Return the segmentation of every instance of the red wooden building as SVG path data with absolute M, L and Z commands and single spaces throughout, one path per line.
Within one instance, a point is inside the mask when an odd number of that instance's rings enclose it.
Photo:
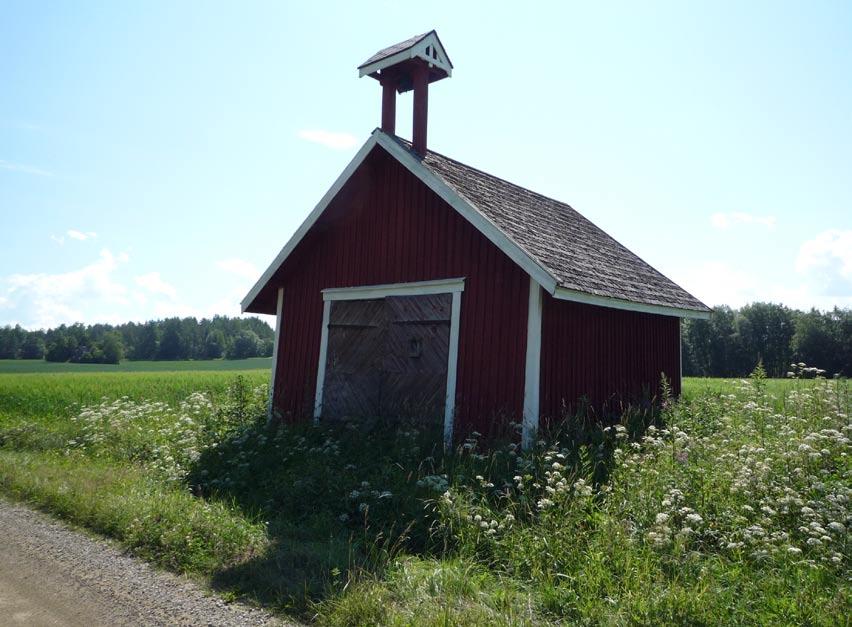
M 489 435 L 522 418 L 524 444 L 532 442 L 541 417 L 556 417 L 583 397 L 597 408 L 616 399 L 630 400 L 658 388 L 661 372 L 670 378 L 675 394 L 680 390 L 680 317 L 708 317 L 708 308 L 568 206 L 458 162 L 426 148 L 428 84 L 450 76 L 453 66 L 434 30 L 378 52 L 359 67 L 360 73 L 377 79 L 382 86 L 382 122 L 243 300 L 243 311 L 277 315 L 270 409 L 285 419 L 336 419 L 366 415 L 420 414 L 443 420 L 445 439 L 474 430 Z M 414 90 L 413 142 L 395 136 L 395 96 L 407 90 Z

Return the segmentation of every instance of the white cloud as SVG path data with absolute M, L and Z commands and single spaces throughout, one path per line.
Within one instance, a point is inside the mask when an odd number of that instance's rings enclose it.
M 724 230 L 737 225 L 753 225 L 762 226 L 769 229 L 773 229 L 776 224 L 776 220 L 775 216 L 759 216 L 743 212 L 730 212 L 726 213 L 718 212 L 711 215 L 711 223 L 715 228 Z
M 725 262 L 708 262 L 672 271 L 675 281 L 710 306 L 725 304 L 734 307 L 757 301 L 782 303 L 790 307 L 806 310 L 813 308 L 828 310 L 836 307 L 852 307 L 852 230 L 831 229 L 821 233 L 801 245 L 796 261 L 783 274 L 785 278 L 768 281 L 754 270 L 745 270 Z
M 242 259 L 233 257 L 221 260 L 216 263 L 217 267 L 231 274 L 253 281 L 259 278 L 260 274 L 256 267 L 251 263 Z
M 14 274 L 0 277 L 0 324 L 20 324 L 26 328 L 52 328 L 62 324 L 102 322 L 116 324 L 131 321 L 141 321 L 175 316 L 211 317 L 216 315 L 241 316 L 239 303 L 252 279 L 245 278 L 249 270 L 255 271 L 248 262 L 224 264 L 233 273 L 228 280 L 219 282 L 213 301 L 186 301 L 178 297 L 178 290 L 155 271 L 135 276 L 126 265 L 130 259 L 127 253 L 114 254 L 104 248 L 96 260 L 79 269 L 53 274 L 46 273 Z
M 319 129 L 303 129 L 298 132 L 298 137 L 305 140 L 322 145 L 335 150 L 347 150 L 356 146 L 359 142 L 358 138 L 349 133 L 343 132 L 335 132 Z
M 4 169 L 10 171 L 40 176 L 54 176 L 51 172 L 36 167 L 9 162 L 4 160 L 0 160 L 0 169 Z
M 814 238 L 803 243 L 800 248 L 796 262 L 796 271 L 805 274 L 817 271 L 824 271 L 835 274 L 844 279 L 852 281 L 852 230 L 845 230 L 831 229 L 822 232 Z
M 12 310 L 20 322 L 30 328 L 42 328 L 53 327 L 63 323 L 118 320 L 119 316 L 107 312 L 129 304 L 127 288 L 115 280 L 114 275 L 122 260 L 104 248 L 96 261 L 78 270 L 53 274 L 42 273 L 28 274 L 13 274 L 0 278 L 0 293 L 6 310 Z
M 149 272 L 149 273 L 135 277 L 135 283 L 149 292 L 153 294 L 159 294 L 164 295 L 172 299 L 176 298 L 177 292 L 174 286 L 163 280 L 159 272 Z
M 815 237 L 804 242 L 800 247 L 795 264 L 795 270 L 805 281 L 804 285 L 819 300 L 827 304 L 824 308 L 831 306 L 852 306 L 852 230 L 829 229 L 820 233 Z
M 85 232 L 75 229 L 70 229 L 65 233 L 69 238 L 81 241 L 84 241 L 88 239 L 93 239 L 97 237 L 97 233 L 91 231 Z
M 70 229 L 64 234 L 66 235 L 59 236 L 52 234 L 50 235 L 50 239 L 60 245 L 64 245 L 66 236 L 70 239 L 80 241 L 84 241 L 96 238 L 98 233 L 91 231 L 84 232 L 77 229 Z M 127 261 L 127 253 L 121 253 L 119 261 Z
M 675 274 L 675 281 L 710 307 L 724 304 L 736 307 L 758 299 L 757 280 L 750 274 L 723 262 L 706 262 Z

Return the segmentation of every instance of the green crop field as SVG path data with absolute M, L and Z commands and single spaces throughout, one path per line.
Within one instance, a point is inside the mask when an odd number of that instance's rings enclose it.
M 323 624 L 461 625 L 590 624 L 845 624 L 852 613 L 849 527 L 852 523 L 850 400 L 846 380 L 686 379 L 682 398 L 661 412 L 628 412 L 620 425 L 605 428 L 571 419 L 560 432 L 545 433 L 534 451 L 522 452 L 509 440 L 484 446 L 473 435 L 445 453 L 436 434 L 412 424 L 388 425 L 376 420 L 330 425 L 266 423 L 267 367 L 224 370 L 230 362 L 215 362 L 216 370 L 190 370 L 212 362 L 171 362 L 158 371 L 92 370 L 76 365 L 67 372 L 0 373 L 0 495 L 28 502 L 63 519 L 120 541 L 133 553 L 173 571 L 200 577 L 221 594 L 262 604 L 286 616 Z
M 263 357 L 236 360 L 138 361 L 124 361 L 117 365 L 107 364 L 86 364 L 49 362 L 42 360 L 22 360 L 18 359 L 0 360 L 0 374 L 41 373 L 85 373 L 114 372 L 153 372 L 176 371 L 196 371 L 200 372 L 266 369 L 271 369 L 271 358 Z

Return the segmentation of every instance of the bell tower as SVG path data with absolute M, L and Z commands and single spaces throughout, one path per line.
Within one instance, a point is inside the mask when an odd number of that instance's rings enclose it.
M 369 76 L 379 81 L 382 87 L 382 101 L 381 130 L 395 136 L 396 94 L 413 90 L 413 131 L 412 144 L 414 151 L 422 156 L 427 152 L 428 92 L 429 84 L 451 76 L 453 66 L 435 30 L 433 30 L 381 50 L 359 66 L 359 76 Z

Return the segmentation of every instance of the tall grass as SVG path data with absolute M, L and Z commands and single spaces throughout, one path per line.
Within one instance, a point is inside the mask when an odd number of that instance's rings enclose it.
M 205 375 L 156 386 L 132 376 L 106 393 L 100 381 L 68 380 L 27 411 L 16 411 L 32 391 L 24 382 L 0 381 L 0 490 L 118 539 L 140 554 L 177 570 L 204 575 L 214 587 L 324 624 L 763 623 L 841 624 L 849 614 L 850 441 L 849 396 L 845 381 L 767 382 L 760 373 L 748 381 L 687 383 L 682 400 L 665 399 L 663 412 L 631 413 L 613 427 L 564 428 L 544 435 L 533 451 L 521 452 L 513 439 L 484 446 L 475 434 L 445 454 L 438 435 L 415 425 L 354 421 L 333 425 L 267 425 L 264 415 L 265 391 L 260 378 L 220 379 Z

